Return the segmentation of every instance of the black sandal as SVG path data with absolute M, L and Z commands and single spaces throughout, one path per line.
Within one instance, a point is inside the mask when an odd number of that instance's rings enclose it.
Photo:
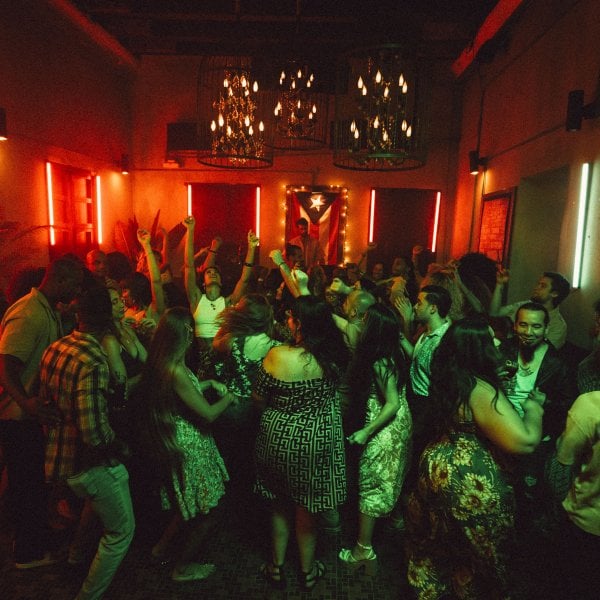
M 263 564 L 260 568 L 260 571 L 262 575 L 271 586 L 277 589 L 284 589 L 286 585 L 285 575 L 283 571 L 283 565 L 276 565 L 271 562 Z
M 303 571 L 302 573 L 301 588 L 305 591 L 311 591 L 316 585 L 320 579 L 324 576 L 326 572 L 326 568 L 324 563 L 316 559 L 311 570 L 311 571 L 307 573 Z

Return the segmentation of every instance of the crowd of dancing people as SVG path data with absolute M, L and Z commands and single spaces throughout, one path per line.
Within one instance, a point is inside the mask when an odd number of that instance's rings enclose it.
M 423 265 L 424 250 L 415 246 L 412 256 L 395 259 L 388 274 L 384 263 L 371 260 L 376 248 L 370 245 L 356 262 L 341 268 L 323 265 L 320 249 L 299 220 L 299 236 L 269 254 L 270 269 L 256 263 L 259 239 L 248 231 L 246 256 L 237 264 L 236 281 L 225 283 L 219 267 L 220 237 L 198 251 L 194 217 L 184 218 L 183 272 L 175 273 L 147 230 L 138 230 L 140 256 L 135 266 L 125 255 L 92 250 L 84 263 L 72 255 L 56 259 L 45 270 L 30 269 L 13 279 L 0 328 L 0 443 L 8 480 L 5 507 L 11 511 L 14 528 L 13 560 L 18 570 L 48 565 L 58 560 L 49 550 L 48 493 L 78 512 L 79 522 L 68 550 L 67 563 L 86 571 L 77 599 L 102 598 L 135 536 L 136 499 L 150 494 L 170 517 L 150 549 L 154 562 L 170 561 L 173 581 L 205 580 L 217 567 L 202 559 L 209 534 L 222 518 L 224 498 L 231 495 L 237 508 L 261 505 L 270 524 L 270 550 L 259 572 L 272 587 L 284 589 L 295 566 L 288 564 L 290 538 L 296 545 L 298 586 L 310 592 L 326 574 L 326 564 L 318 555 L 318 536 L 323 529 L 340 530 L 340 511 L 352 507 L 351 529 L 341 535 L 352 542 L 338 549 L 338 560 L 348 568 L 377 575 L 377 524 L 386 519 L 400 534 L 405 546 L 407 583 L 418 598 L 524 598 L 534 585 L 526 570 L 544 554 L 556 598 L 597 598 L 600 549 L 600 346 L 581 362 L 567 341 L 567 325 L 558 308 L 571 289 L 560 273 L 544 272 L 527 300 L 502 306 L 509 273 L 481 254 L 472 253 L 446 264 Z M 600 303 L 596 303 L 594 342 L 599 338 Z

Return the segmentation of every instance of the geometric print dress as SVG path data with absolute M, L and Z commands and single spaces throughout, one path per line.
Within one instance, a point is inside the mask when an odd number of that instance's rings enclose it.
M 346 500 L 346 473 L 341 414 L 334 383 L 324 377 L 293 382 L 286 382 L 276 379 L 260 366 L 254 392 L 266 400 L 266 407 L 262 414 L 255 449 L 257 479 L 254 490 L 268 500 L 277 499 L 289 500 L 313 513 L 334 509 Z
M 506 474 L 495 459 L 486 442 L 477 434 L 474 423 L 463 423 L 461 429 L 449 433 L 427 447 L 421 456 L 417 488 L 409 497 L 406 522 L 407 532 L 406 541 L 409 583 L 420 600 L 432 600 L 445 595 L 456 598 L 510 598 L 508 582 L 510 573 L 509 558 L 513 553 L 515 503 L 513 489 Z

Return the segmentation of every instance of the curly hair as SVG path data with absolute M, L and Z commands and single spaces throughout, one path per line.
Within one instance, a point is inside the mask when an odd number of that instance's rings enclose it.
M 261 333 L 265 333 L 273 338 L 274 326 L 274 315 L 272 307 L 268 300 L 264 295 L 256 293 L 250 293 L 242 297 L 236 305 L 225 308 L 220 314 L 217 319 L 220 328 L 230 335 L 236 337 L 240 336 L 244 337 Z
M 485 318 L 476 316 L 460 320 L 452 324 L 442 338 L 438 347 L 434 353 L 431 365 L 430 394 L 430 405 L 433 431 L 439 436 L 458 426 L 462 407 L 467 407 L 472 393 L 479 379 L 491 385 L 496 392 L 492 401 L 495 408 L 499 393 L 503 388 L 499 374 L 500 370 L 500 356 L 493 342 L 488 323 Z

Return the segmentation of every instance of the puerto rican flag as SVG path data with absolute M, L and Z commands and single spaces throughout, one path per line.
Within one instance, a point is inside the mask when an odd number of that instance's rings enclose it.
M 340 235 L 340 215 L 342 207 L 342 191 L 326 189 L 322 191 L 315 191 L 315 188 L 295 187 L 289 186 L 287 192 L 286 241 L 298 235 L 296 223 L 299 218 L 304 217 L 309 223 L 309 236 L 318 239 L 328 265 L 336 265 L 343 262 L 343 235 Z

